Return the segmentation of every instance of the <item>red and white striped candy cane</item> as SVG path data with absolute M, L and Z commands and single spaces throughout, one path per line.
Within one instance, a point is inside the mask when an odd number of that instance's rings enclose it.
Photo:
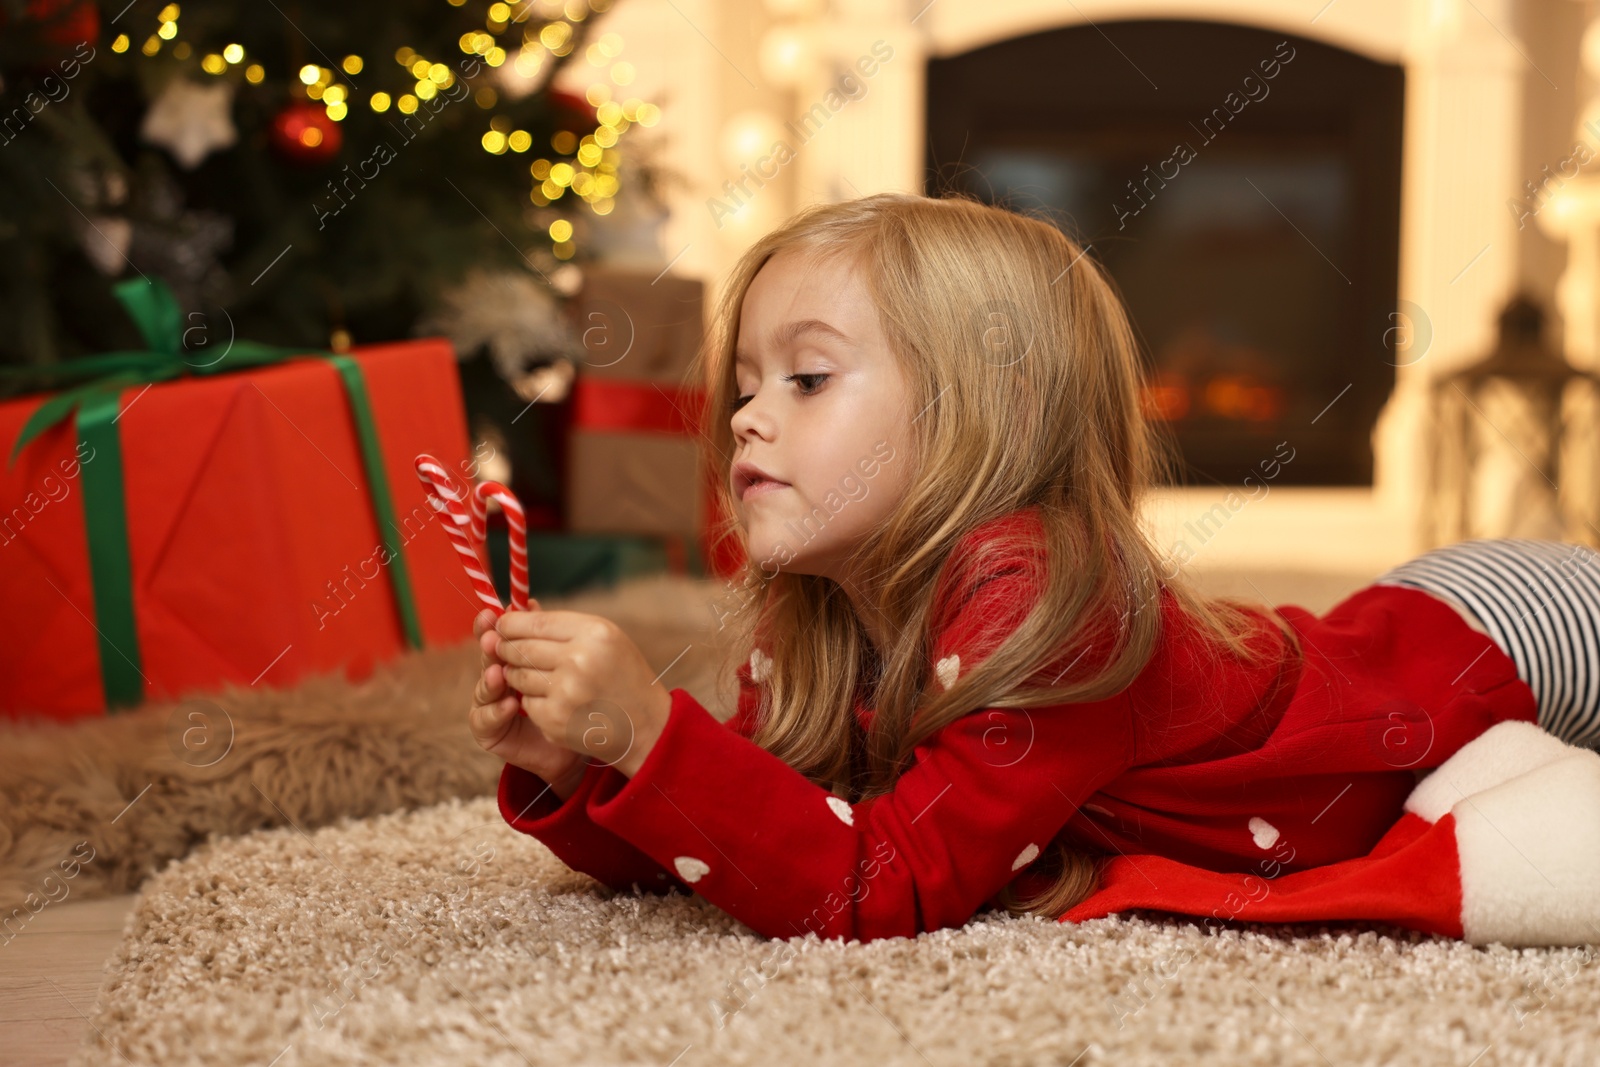
M 485 483 L 478 483 L 467 495 L 467 503 L 469 518 L 469 535 L 475 547 L 479 547 L 487 563 L 487 502 L 481 490 Z
M 508 532 L 512 610 L 527 611 L 528 605 L 527 527 L 524 511 L 516 497 L 499 482 L 485 481 L 477 484 L 472 495 L 475 506 L 472 511 L 474 527 L 481 532 L 487 519 L 478 519 L 479 514 L 486 515 L 487 501 L 491 498 L 499 502 L 506 516 Z
M 487 570 L 485 559 L 478 546 L 473 544 L 470 533 L 471 520 L 468 501 L 471 494 L 458 489 L 448 469 L 430 454 L 423 453 L 416 456 L 414 465 L 430 506 L 437 512 L 479 599 L 491 608 L 498 617 L 505 610 Z

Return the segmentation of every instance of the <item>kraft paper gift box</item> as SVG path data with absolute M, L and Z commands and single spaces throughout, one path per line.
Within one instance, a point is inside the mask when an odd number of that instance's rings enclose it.
M 566 490 L 567 525 L 574 532 L 650 535 L 697 547 L 705 560 L 715 558 L 706 540 L 716 504 L 700 468 L 696 429 L 704 391 L 686 379 L 703 339 L 703 287 L 700 281 L 606 267 L 589 270 L 573 307 L 586 350 L 573 387 Z
M 616 266 L 598 265 L 585 268 L 583 287 L 574 298 L 572 310 L 584 350 L 579 376 L 682 386 L 703 340 L 704 286 L 698 279 L 642 272 Z
M 448 341 L 428 339 L 359 348 L 345 357 L 311 353 L 228 373 L 192 374 L 151 385 L 116 385 L 102 393 L 98 431 L 87 407 L 67 416 L 12 453 L 24 425 L 52 396 L 30 395 L 0 403 L 0 450 L 13 459 L 0 476 L 0 712 L 76 718 L 139 703 L 220 689 L 223 683 L 285 687 L 311 674 L 341 671 L 356 681 L 407 649 L 469 639 L 475 604 L 453 551 L 423 497 L 412 463 L 418 452 L 430 452 L 463 476 L 472 468 L 456 363 Z M 373 433 L 365 445 L 358 405 L 366 405 Z

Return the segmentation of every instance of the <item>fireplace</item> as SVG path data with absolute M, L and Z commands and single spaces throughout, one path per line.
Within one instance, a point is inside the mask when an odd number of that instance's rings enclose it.
M 1086 245 L 1109 271 L 1127 304 L 1147 362 L 1146 409 L 1176 443 L 1178 481 L 1196 485 L 1234 485 L 1272 460 L 1279 485 L 1354 486 L 1373 484 L 1373 428 L 1394 384 L 1409 323 L 1398 312 L 1403 68 L 1309 39 L 1250 26 L 1201 21 L 1153 19 L 1071 26 L 1008 39 L 927 64 L 927 193 L 957 189 L 1051 219 Z

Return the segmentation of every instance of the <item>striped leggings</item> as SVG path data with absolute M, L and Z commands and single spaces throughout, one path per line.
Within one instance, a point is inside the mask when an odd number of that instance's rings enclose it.
M 1374 584 L 1419 588 L 1451 604 L 1504 650 L 1538 701 L 1538 725 L 1570 744 L 1600 748 L 1600 554 L 1584 545 L 1542 540 L 1484 539 L 1461 542 L 1430 551 L 1383 574 Z

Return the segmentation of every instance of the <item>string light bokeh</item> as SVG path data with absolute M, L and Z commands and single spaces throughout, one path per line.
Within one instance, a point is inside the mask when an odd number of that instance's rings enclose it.
M 487 114 L 480 144 L 484 152 L 498 156 L 531 156 L 526 168 L 529 202 L 543 209 L 571 196 L 596 216 L 611 214 L 621 187 L 619 141 L 633 126 L 653 127 L 661 120 L 659 106 L 634 96 L 617 97 L 636 78 L 634 64 L 622 58 L 625 43 L 619 34 L 609 31 L 585 46 L 583 57 L 592 78 L 582 95 L 593 115 L 593 128 L 581 134 L 565 128 L 554 132 L 546 146 L 535 145 L 534 135 L 497 110 L 503 99 L 516 100 L 535 90 L 550 58 L 569 56 L 579 40 L 573 26 L 610 8 L 611 0 L 529 0 L 515 5 L 497 1 L 487 7 L 483 28 L 463 33 L 457 43 L 462 54 L 475 57 L 490 69 L 490 78 L 471 95 L 474 105 Z M 338 69 L 313 63 L 302 65 L 296 75 L 305 99 L 322 104 L 329 120 L 343 122 L 355 107 L 407 115 L 455 84 L 458 75 L 444 60 L 401 45 L 388 63 L 370 68 L 367 57 L 352 53 L 339 60 Z M 137 48 L 144 56 L 155 57 L 168 45 L 170 57 L 181 62 L 193 60 L 206 76 L 239 78 L 255 86 L 266 80 L 269 71 L 252 57 L 248 42 L 201 42 L 184 39 L 180 29 L 181 5 L 169 2 L 155 17 L 156 26 Z M 557 218 L 546 227 L 554 256 L 568 260 L 575 254 L 574 227 L 568 218 Z M 112 52 L 129 52 L 137 35 L 124 32 L 112 40 Z M 324 135 L 313 125 L 299 133 L 314 148 Z M 463 7 L 468 0 L 443 0 L 453 7 Z M 358 89 L 354 76 L 368 74 Z

